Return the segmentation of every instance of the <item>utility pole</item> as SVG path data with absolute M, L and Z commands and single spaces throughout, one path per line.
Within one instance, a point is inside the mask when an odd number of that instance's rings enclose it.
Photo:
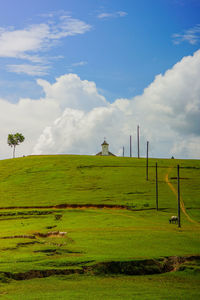
M 123 147 L 123 158 L 124 156 L 125 150 L 123 145 Z
M 180 212 L 180 184 L 179 169 L 179 165 L 177 165 L 177 174 L 178 184 L 177 189 L 178 187 L 178 227 L 180 228 L 181 227 Z
M 149 141 L 147 141 L 147 147 L 146 160 L 146 179 L 148 182 L 148 157 L 149 145 Z
M 130 134 L 130 157 L 132 157 L 132 136 Z
M 157 165 L 157 161 L 156 163 L 156 210 L 158 210 L 158 178 Z
M 139 124 L 137 127 L 137 139 L 138 153 L 138 160 L 140 157 L 140 149 L 139 145 L 140 141 L 139 130 Z

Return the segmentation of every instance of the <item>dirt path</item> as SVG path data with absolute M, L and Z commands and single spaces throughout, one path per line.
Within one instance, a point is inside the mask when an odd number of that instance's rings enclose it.
M 180 198 L 180 203 L 181 209 L 184 215 L 185 215 L 189 222 L 199 225 L 199 223 L 191 218 L 188 214 L 185 207 L 182 197 L 181 195 Z M 168 170 L 168 171 L 165 177 L 165 180 L 168 185 L 172 191 L 176 196 L 176 198 L 178 194 L 176 188 L 170 183 L 169 178 L 169 174 L 171 171 L 173 167 L 170 167 Z

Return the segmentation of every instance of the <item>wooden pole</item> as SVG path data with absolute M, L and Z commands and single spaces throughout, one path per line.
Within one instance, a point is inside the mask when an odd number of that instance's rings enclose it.
M 140 157 L 140 149 L 139 145 L 140 141 L 139 130 L 139 124 L 137 127 L 137 139 L 138 153 L 138 160 Z
M 179 172 L 180 174 L 179 169 L 179 165 L 177 165 L 177 172 L 178 186 L 177 185 L 178 191 L 178 227 L 180 228 L 181 227 L 180 212 L 180 181 Z
M 146 160 L 146 179 L 148 182 L 148 155 L 149 147 L 149 143 L 147 140 L 147 147 Z
M 123 145 L 123 158 L 124 156 L 124 151 L 125 153 L 124 149 L 125 150 Z
M 132 157 L 132 136 L 130 134 L 130 157 Z
M 157 161 L 156 163 L 156 210 L 158 210 L 158 178 L 157 165 Z

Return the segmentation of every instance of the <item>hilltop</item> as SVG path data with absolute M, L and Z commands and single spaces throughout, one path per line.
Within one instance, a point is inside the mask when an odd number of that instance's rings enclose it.
M 176 187 L 176 165 L 180 164 L 181 187 L 184 200 L 189 208 L 194 208 L 198 205 L 200 196 L 199 176 L 200 172 L 200 160 L 192 160 L 150 159 L 149 168 L 149 181 L 146 181 L 146 159 L 111 157 L 81 156 L 77 155 L 55 155 L 53 156 L 31 156 L 20 158 L 0 161 L 0 188 L 1 194 L 0 207 L 18 206 L 32 206 L 36 205 L 43 206 L 63 204 L 106 204 L 134 206 L 134 208 L 140 209 L 146 207 L 155 208 L 155 163 L 158 162 L 159 198 L 159 204 L 161 208 L 176 208 L 176 201 L 174 196 L 166 182 L 166 175 L 168 174 L 171 183 Z

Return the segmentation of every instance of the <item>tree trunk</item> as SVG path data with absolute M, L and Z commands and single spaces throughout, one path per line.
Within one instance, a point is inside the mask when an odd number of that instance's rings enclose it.
M 13 151 L 13 158 L 15 158 L 15 148 L 16 146 L 14 144 Z

